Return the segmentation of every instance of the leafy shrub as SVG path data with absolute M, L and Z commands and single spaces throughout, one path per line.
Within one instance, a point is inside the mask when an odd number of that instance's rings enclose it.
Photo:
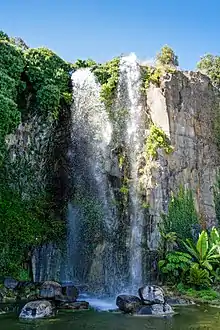
M 167 214 L 162 214 L 163 222 L 163 231 L 166 233 L 175 232 L 178 238 L 184 240 L 187 238 L 192 238 L 192 230 L 193 226 L 199 223 L 199 219 L 197 213 L 195 209 L 194 203 L 191 191 L 183 189 L 181 186 L 177 194 L 172 194 L 169 204 Z
M 186 253 L 177 251 L 175 251 L 167 254 L 165 260 L 160 260 L 158 263 L 159 269 L 160 269 L 162 273 L 166 275 L 166 279 L 172 281 L 177 279 L 180 280 L 189 269 L 192 262 L 192 259 L 190 255 Z
M 88 68 L 97 66 L 96 62 L 94 60 L 90 59 L 85 60 L 77 59 L 75 63 L 72 66 L 73 69 L 75 70 L 83 68 Z
M 150 126 L 150 131 L 146 141 L 146 153 L 153 158 L 157 157 L 157 151 L 160 147 L 162 149 L 168 154 L 172 152 L 173 152 L 173 148 L 170 144 L 169 140 L 167 136 L 163 131 L 162 129 L 153 124 L 153 125 Z
M 220 261 L 220 255 L 217 250 L 217 245 L 210 241 L 209 237 L 207 232 L 203 230 L 200 234 L 197 243 L 195 244 L 187 238 L 185 243 L 184 241 L 183 243 L 187 251 L 192 257 L 197 264 L 202 268 L 211 271 L 213 270 L 213 264 L 218 264 Z
M 215 86 L 219 88 L 220 86 L 220 56 L 210 55 L 212 54 L 206 54 L 201 58 L 200 62 L 197 63 L 197 68 L 203 73 L 208 75 Z
M 158 53 L 156 59 L 159 64 L 164 65 L 168 65 L 177 66 L 179 65 L 178 61 L 178 57 L 176 56 L 174 52 L 169 46 L 165 45 L 161 50 L 159 54 Z
M 103 64 L 100 64 L 96 66 L 93 70 L 94 73 L 102 87 L 101 88 L 101 99 L 104 103 L 106 107 L 106 108 L 110 108 L 112 105 L 115 94 L 116 89 L 119 77 L 119 65 L 120 59 L 117 57 L 110 61 Z
M 196 287 L 209 287 L 211 283 L 211 278 L 209 272 L 205 269 L 200 268 L 199 264 L 196 264 L 196 263 L 191 266 L 188 278 L 187 279 L 188 284 L 189 284 Z
M 60 92 L 59 88 L 55 85 L 45 85 L 37 91 L 36 96 L 37 96 L 38 104 L 39 108 L 43 110 L 46 114 L 51 113 L 56 120 L 58 115 L 58 110 L 60 102 Z

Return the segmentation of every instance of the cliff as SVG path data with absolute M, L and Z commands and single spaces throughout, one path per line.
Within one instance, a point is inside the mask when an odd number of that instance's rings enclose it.
M 167 214 L 172 196 L 178 193 L 181 187 L 191 192 L 200 224 L 209 227 L 217 223 L 213 188 L 216 183 L 220 157 L 216 139 L 215 125 L 218 119 L 219 92 L 211 83 L 208 77 L 197 72 L 183 72 L 171 69 L 146 82 L 146 68 L 141 66 L 134 54 L 115 59 L 106 64 L 80 62 L 77 67 L 72 68 L 47 49 L 30 50 L 18 51 L 23 59 L 19 77 L 25 85 L 22 92 L 17 88 L 18 98 L 14 99 L 21 114 L 21 120 L 17 122 L 14 130 L 4 132 L 5 152 L 2 168 L 1 202 L 6 206 L 0 215 L 2 223 L 7 227 L 7 232 L 16 236 L 22 224 L 22 235 L 15 239 L 24 251 L 31 251 L 34 280 L 54 279 L 88 283 L 94 290 L 113 293 L 129 286 L 134 288 L 141 284 L 143 279 L 151 280 L 155 272 L 160 239 L 159 225 L 163 224 L 163 214 Z M 15 216 L 16 210 L 8 214 L 11 196 L 15 196 L 19 214 Z M 189 210 L 188 231 L 192 229 L 195 212 Z M 15 47 L 8 41 L 4 42 L 0 46 Z M 11 219 L 16 228 L 12 232 Z M 19 265 L 25 261 L 22 255 Z M 4 245 L 6 255 L 8 246 Z

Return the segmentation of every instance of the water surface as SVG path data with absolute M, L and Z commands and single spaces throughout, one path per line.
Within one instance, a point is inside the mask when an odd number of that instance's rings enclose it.
M 220 309 L 203 306 L 189 306 L 174 309 L 179 313 L 171 317 L 164 317 L 158 318 L 150 316 L 148 317 L 138 317 L 103 311 L 77 311 L 59 312 L 56 317 L 48 319 L 24 321 L 19 319 L 15 313 L 11 313 L 0 315 L 0 329 L 3 330 L 84 330 L 82 329 L 91 330 L 143 330 L 147 329 L 166 330 L 215 330 L 220 329 Z

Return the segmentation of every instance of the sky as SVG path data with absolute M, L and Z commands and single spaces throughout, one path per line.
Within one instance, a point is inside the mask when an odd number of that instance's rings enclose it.
M 220 0 L 101 0 L 0 0 L 0 30 L 4 31 L 11 36 L 20 36 L 31 47 L 38 47 L 45 46 L 51 49 L 67 61 L 73 62 L 78 58 L 84 59 L 91 58 L 98 62 L 106 61 L 116 56 L 133 52 L 142 60 L 153 59 L 163 45 L 168 44 L 178 56 L 181 69 L 194 69 L 201 56 L 207 53 L 220 55 Z

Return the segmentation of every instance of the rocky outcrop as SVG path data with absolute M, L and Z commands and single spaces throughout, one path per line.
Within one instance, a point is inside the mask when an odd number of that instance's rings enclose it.
M 42 285 L 40 289 L 40 294 L 41 298 L 49 299 L 53 299 L 62 295 L 62 288 L 60 284 L 56 282 L 50 281 L 45 281 Z
M 138 315 L 153 315 L 158 316 L 167 314 L 171 314 L 174 313 L 174 312 L 171 306 L 166 303 L 164 304 L 155 304 L 146 306 L 142 306 L 137 312 Z
M 41 301 L 33 301 L 26 304 L 22 309 L 19 316 L 20 318 L 29 319 L 35 319 L 53 316 L 54 312 L 54 310 L 52 305 L 49 301 L 43 300 L 39 300 Z
M 138 290 L 141 299 L 135 296 L 127 295 L 119 295 L 116 300 L 116 304 L 121 312 L 139 315 L 158 315 L 158 316 L 162 315 L 175 313 L 172 308 L 165 300 L 164 293 L 161 287 L 155 286 L 144 286 Z
M 138 311 L 141 305 L 141 301 L 138 297 L 130 295 L 119 295 L 116 300 L 116 304 L 120 310 L 126 313 L 134 313 Z
M 161 220 L 161 213 L 167 211 L 170 193 L 178 190 L 181 184 L 184 187 L 192 190 L 197 210 L 202 216 L 205 222 L 210 226 L 215 223 L 215 213 L 213 192 L 212 188 L 216 181 L 216 171 L 219 165 L 219 153 L 215 141 L 215 135 L 213 129 L 213 122 L 215 119 L 215 113 L 219 100 L 219 94 L 210 82 L 209 78 L 198 72 L 177 72 L 163 78 L 160 87 L 151 85 L 147 93 L 147 102 L 149 114 L 151 119 L 154 124 L 163 129 L 169 138 L 174 151 L 168 155 L 161 150 L 158 151 L 158 159 L 150 162 L 148 165 L 148 172 L 143 179 L 146 188 L 147 196 L 150 207 L 149 211 L 152 221 L 151 231 L 148 236 L 148 247 L 155 250 L 158 246 L 159 236 L 157 225 Z
M 142 303 L 148 305 L 159 304 L 163 304 L 165 303 L 163 290 L 159 287 L 154 285 L 155 286 L 147 286 L 140 288 L 139 288 L 138 292 L 141 299 Z

